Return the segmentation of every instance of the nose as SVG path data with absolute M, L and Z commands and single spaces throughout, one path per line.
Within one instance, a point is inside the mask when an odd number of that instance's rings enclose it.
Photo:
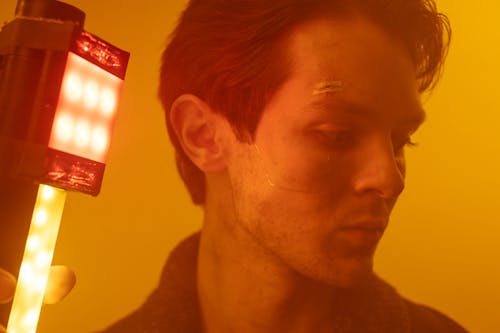
M 355 191 L 359 194 L 370 192 L 375 193 L 379 196 L 386 199 L 397 198 L 403 190 L 405 185 L 404 179 L 405 177 L 405 162 L 403 152 L 395 152 L 393 148 L 390 140 L 377 141 L 373 140 L 365 151 L 358 156 L 358 163 L 359 167 L 355 176 L 354 183 Z

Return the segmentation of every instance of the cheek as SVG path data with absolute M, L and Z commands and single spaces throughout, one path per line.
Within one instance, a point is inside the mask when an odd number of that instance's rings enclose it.
M 321 151 L 318 149 L 303 150 L 298 147 L 289 147 L 286 155 L 280 156 L 263 153 L 259 162 L 262 173 L 268 184 L 272 186 L 275 190 L 279 190 L 291 192 L 299 194 L 304 193 L 314 196 L 316 194 L 323 195 L 345 191 L 348 186 L 352 171 L 352 162 L 346 154 L 336 154 L 326 151 Z
M 281 175 L 296 175 L 293 179 L 298 177 L 302 180 L 314 179 L 316 183 L 322 185 L 314 188 L 322 191 L 309 191 L 309 186 L 299 192 L 275 181 L 280 178 L 270 179 L 271 174 L 262 165 L 262 158 L 249 148 L 234 159 L 229 170 L 232 186 L 234 205 L 238 222 L 260 239 L 267 239 L 272 242 L 298 241 L 302 238 L 309 238 L 313 240 L 328 234 L 338 221 L 345 217 L 345 212 L 350 207 L 349 202 L 352 198 L 349 186 L 351 168 L 347 167 L 350 162 L 347 158 L 335 158 L 322 165 L 313 167 L 304 161 L 281 163 L 280 167 Z
M 295 248 L 319 246 L 333 231 L 337 225 L 345 216 L 343 212 L 347 205 L 343 195 L 330 193 L 327 195 L 307 194 L 273 189 L 256 195 L 248 193 L 246 202 L 241 204 L 246 206 L 244 219 L 248 229 L 260 239 L 269 245 L 273 244 L 277 246 L 289 246 Z

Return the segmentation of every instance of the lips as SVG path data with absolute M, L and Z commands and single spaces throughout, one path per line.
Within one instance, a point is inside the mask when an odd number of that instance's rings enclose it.
M 338 230 L 342 236 L 349 240 L 350 243 L 365 247 L 375 247 L 382 236 L 385 229 L 386 225 L 385 221 L 381 220 L 372 220 L 368 221 L 359 222 L 340 227 Z

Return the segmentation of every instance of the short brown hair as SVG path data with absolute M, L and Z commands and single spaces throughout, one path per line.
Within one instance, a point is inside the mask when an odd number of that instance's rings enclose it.
M 451 32 L 447 16 L 437 12 L 434 0 L 190 0 L 170 38 L 170 42 L 163 53 L 160 74 L 159 96 L 166 114 L 166 122 L 170 138 L 176 150 L 176 163 L 181 176 L 186 185 L 195 204 L 203 204 L 205 200 L 205 175 L 191 161 L 184 152 L 169 121 L 169 111 L 176 98 L 185 93 L 194 94 L 209 104 L 214 111 L 222 115 L 229 121 L 240 140 L 251 142 L 264 108 L 274 94 L 288 78 L 291 67 L 284 41 L 287 32 L 299 23 L 316 16 L 329 14 L 344 15 L 354 10 L 376 23 L 409 51 L 417 70 L 420 92 L 432 89 L 438 79 L 448 48 Z

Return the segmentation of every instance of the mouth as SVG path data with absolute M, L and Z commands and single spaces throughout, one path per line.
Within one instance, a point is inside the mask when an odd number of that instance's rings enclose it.
M 366 248 L 374 248 L 378 243 L 384 232 L 386 224 L 382 221 L 372 221 L 368 222 L 363 222 L 345 226 L 338 228 L 340 235 L 348 240 L 351 244 Z

